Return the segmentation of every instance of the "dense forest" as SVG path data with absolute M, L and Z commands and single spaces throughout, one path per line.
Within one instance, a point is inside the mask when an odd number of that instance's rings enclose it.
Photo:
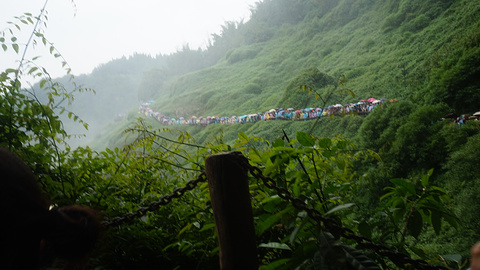
M 107 221 L 159 200 L 205 170 L 205 159 L 212 154 L 233 150 L 242 152 L 253 166 L 313 211 L 306 211 L 251 174 L 249 180 L 260 269 L 426 269 L 430 266 L 448 269 L 466 269 L 469 263 L 469 248 L 480 239 L 479 195 L 480 191 L 480 121 L 475 115 L 480 109 L 480 2 L 463 0 L 262 0 L 252 7 L 249 21 L 226 22 L 204 50 L 185 46 L 174 54 L 151 56 L 139 54 L 112 61 L 98 67 L 90 74 L 53 79 L 27 61 L 24 67 L 2 71 L 0 78 L 0 146 L 12 150 L 30 166 L 55 206 L 78 204 L 88 206 L 101 212 Z M 202 182 L 179 198 L 128 222 L 110 226 L 92 254 L 89 265 L 90 269 L 218 269 L 219 250 L 207 183 Z M 262 112 L 278 108 L 312 108 L 352 103 L 373 97 L 399 101 L 386 102 L 367 115 L 346 114 L 307 121 L 260 121 L 242 124 L 188 125 L 165 125 L 139 112 L 141 104 L 147 102 L 152 109 L 173 118 L 200 116 L 228 116 Z M 330 222 L 370 241 L 387 246 L 389 252 L 383 252 L 332 229 Z M 13 30 L 0 33 L 0 42 L 4 51 L 19 51 Z M 22 76 L 33 76 L 42 80 L 30 89 L 20 83 Z M 17 23 L 29 24 L 46 18 L 24 14 Z M 415 261 L 396 260 L 401 253 Z M 82 141 L 75 134 L 88 133 Z M 43 33 L 34 35 L 42 43 Z

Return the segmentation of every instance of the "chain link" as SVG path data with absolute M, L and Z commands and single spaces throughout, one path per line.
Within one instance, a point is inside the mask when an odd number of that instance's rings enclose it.
M 291 202 L 293 206 L 299 210 L 305 211 L 309 217 L 316 221 L 318 225 L 327 230 L 335 235 L 340 235 L 347 239 L 354 240 L 361 248 L 373 250 L 377 254 L 388 258 L 397 265 L 409 265 L 415 269 L 423 269 L 427 270 L 434 269 L 439 269 L 448 270 L 444 267 L 431 265 L 425 261 L 420 259 L 413 259 L 402 253 L 391 249 L 381 244 L 374 243 L 367 237 L 356 235 L 351 229 L 340 226 L 335 220 L 324 216 L 319 211 L 314 208 L 308 207 L 306 203 L 300 199 L 292 195 L 289 189 L 277 186 L 275 180 L 269 177 L 263 175 L 262 171 L 257 167 L 250 165 L 247 159 L 240 159 L 240 164 L 245 170 L 249 171 L 251 175 L 258 179 L 262 180 L 265 186 L 276 191 L 279 197 L 283 199 Z M 137 211 L 118 216 L 102 223 L 106 227 L 117 226 L 145 215 L 147 212 L 151 212 L 156 210 L 162 206 L 169 204 L 174 199 L 182 197 L 186 192 L 194 189 L 199 183 L 207 180 L 205 172 L 202 172 L 196 179 L 188 181 L 184 187 L 174 189 L 171 194 L 166 195 L 162 197 L 157 201 L 151 203 L 145 207 L 140 207 Z
M 170 203 L 174 199 L 182 197 L 186 192 L 194 189 L 198 184 L 207 180 L 205 172 L 203 172 L 195 179 L 187 182 L 184 187 L 179 187 L 174 189 L 171 194 L 166 195 L 161 197 L 160 199 L 149 204 L 145 207 L 138 208 L 135 212 L 129 213 L 123 214 L 125 215 L 115 217 L 110 220 L 105 221 L 101 224 L 107 227 L 117 226 L 130 221 L 133 219 L 138 218 L 144 216 L 147 212 L 151 212 L 156 210 L 160 208 L 160 206 L 164 206 Z
M 341 226 L 334 220 L 324 216 L 316 209 L 307 206 L 305 202 L 300 199 L 293 196 L 289 189 L 277 186 L 275 180 L 269 177 L 263 175 L 262 171 L 257 167 L 250 165 L 248 161 L 245 158 L 243 163 L 242 161 L 242 166 L 249 171 L 251 175 L 258 179 L 262 180 L 265 186 L 277 192 L 278 196 L 285 200 L 290 201 L 295 208 L 306 212 L 308 216 L 314 220 L 323 228 L 335 235 L 340 235 L 347 239 L 354 240 L 361 248 L 373 250 L 377 254 L 388 258 L 397 265 L 408 265 L 415 269 L 448 269 L 442 266 L 436 266 L 428 264 L 426 261 L 418 259 L 413 259 L 402 253 L 391 249 L 381 244 L 374 243 L 369 238 L 357 235 L 350 229 Z

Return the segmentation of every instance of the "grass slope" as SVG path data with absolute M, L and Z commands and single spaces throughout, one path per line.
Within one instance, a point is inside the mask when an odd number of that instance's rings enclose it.
M 295 105 L 281 103 L 283 96 L 298 94 L 298 87 L 290 83 L 306 70 L 313 67 L 335 79 L 341 74 L 345 74 L 348 81 L 345 86 L 354 92 L 356 96 L 334 94 L 328 101 L 326 105 L 351 102 L 368 97 L 410 99 L 420 104 L 425 103 L 444 102 L 443 96 L 448 97 L 448 86 L 435 84 L 439 75 L 449 71 L 458 77 L 459 71 L 451 68 L 457 65 L 457 54 L 470 50 L 470 57 L 478 57 L 480 53 L 477 49 L 480 39 L 478 34 L 480 7 L 480 2 L 463 0 L 395 1 L 365 0 L 359 1 L 344 0 L 340 1 L 307 1 L 310 6 L 300 22 L 268 25 L 255 16 L 245 25 L 250 29 L 273 33 L 266 41 L 247 44 L 230 49 L 216 65 L 171 79 L 168 83 L 170 90 L 159 97 L 153 105 L 156 110 L 172 117 L 180 117 L 216 115 L 224 116 L 241 115 L 282 107 L 291 107 Z M 257 130 L 278 129 L 277 124 L 264 124 L 258 123 L 251 135 L 263 133 Z M 473 78 L 478 74 L 478 69 L 471 68 L 464 72 L 465 78 Z M 191 132 L 201 134 L 216 131 L 217 127 L 209 127 L 204 130 L 193 128 Z M 478 91 L 478 80 L 470 80 L 467 85 L 473 93 Z M 307 106 L 323 106 L 313 96 Z M 243 131 L 245 127 L 233 127 L 231 132 L 229 127 L 227 134 Z M 312 124 L 284 123 L 282 125 L 303 127 Z M 339 131 L 333 128 L 332 132 L 320 132 L 330 137 Z M 271 1 L 264 5 L 273 5 L 276 1 Z M 475 96 L 472 102 L 479 103 Z M 354 130 L 347 130 L 350 135 Z M 479 65 L 469 63 L 473 67 Z

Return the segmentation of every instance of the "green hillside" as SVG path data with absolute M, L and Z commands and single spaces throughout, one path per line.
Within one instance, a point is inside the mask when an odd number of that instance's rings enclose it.
M 77 82 L 98 92 L 93 101 L 90 94 L 78 93 L 73 101 L 69 90 L 46 80 L 39 84 L 46 95 L 37 97 L 34 90 L 25 90 L 17 78 L 37 71 L 23 66 L 21 71 L 10 69 L 0 74 L 0 146 L 11 149 L 30 166 L 55 206 L 80 204 L 97 209 L 111 222 L 103 242 L 93 251 L 90 266 L 96 269 L 218 269 L 219 250 L 209 186 L 201 182 L 206 158 L 212 154 L 233 150 L 242 152 L 259 171 L 251 171 L 248 178 L 260 269 L 466 269 L 469 263 L 469 248 L 480 239 L 480 201 L 480 117 L 474 116 L 480 109 L 480 0 L 264 0 L 256 3 L 247 22 L 227 22 L 206 49 L 192 49 L 187 46 L 173 54 L 154 57 L 138 55 L 112 61 L 95 69 L 92 74 L 79 76 Z M 268 120 L 240 124 L 166 125 L 139 112 L 139 106 L 148 101 L 150 108 L 170 118 L 242 115 L 267 111 L 276 108 L 316 108 L 373 98 L 388 100 L 367 114 L 339 114 L 306 121 Z M 63 101 L 74 102 L 69 108 L 88 122 L 98 120 L 88 147 L 69 148 L 69 133 L 80 132 L 64 122 L 73 117 L 68 111 L 59 117 Z M 200 183 L 180 196 L 178 188 L 192 178 Z M 2 32 L 1 45 L 6 50 L 8 40 L 15 42 L 16 38 Z M 111 121 L 116 113 L 123 113 L 124 117 Z M 166 202 L 162 199 L 172 193 L 173 200 Z
M 419 104 L 445 102 L 454 110 L 467 113 L 475 111 L 480 97 L 478 93 L 479 78 L 478 57 L 479 2 L 472 1 L 298 1 L 294 4 L 287 1 L 265 1 L 258 5 L 249 22 L 237 26 L 236 33 L 242 41 L 240 45 L 231 48 L 214 66 L 169 79 L 167 90 L 159 94 L 154 106 L 160 111 L 174 116 L 203 115 L 236 115 L 248 112 L 264 111 L 276 107 L 297 107 L 314 105 L 315 99 L 307 104 L 286 104 L 284 96 L 295 96 L 300 94 L 290 82 L 305 70 L 314 67 L 336 79 L 341 74 L 345 74 L 348 80 L 348 87 L 354 91 L 357 97 L 343 96 L 333 96 L 329 103 L 356 101 L 360 98 L 377 97 L 410 99 Z M 294 6 L 297 13 L 292 15 L 290 6 Z
M 204 51 L 186 48 L 170 56 L 167 67 L 146 72 L 138 89 L 141 100 L 156 100 L 151 106 L 157 111 L 173 118 L 212 115 L 229 116 L 260 112 L 275 108 L 303 108 L 353 102 L 371 97 L 392 99 L 409 100 L 418 106 L 441 103 L 447 104 L 444 113 L 473 113 L 477 111 L 480 98 L 479 87 L 480 69 L 478 64 L 480 35 L 479 2 L 474 1 L 289 1 L 276 0 L 259 2 L 252 10 L 252 18 L 246 23 L 226 23 L 220 35 L 214 35 L 212 45 Z M 297 88 L 305 83 L 325 96 L 335 87 L 338 77 L 345 74 L 344 85 L 335 90 L 352 90 L 356 97 L 335 91 L 324 104 Z M 221 129 L 233 135 L 244 128 L 236 127 L 213 127 L 208 129 L 185 129 L 190 132 L 210 133 L 210 130 Z M 106 144 L 120 146 L 124 141 L 96 138 L 95 145 L 102 147 Z M 346 130 L 333 128 L 317 130 L 317 134 L 333 136 Z M 257 125 L 251 131 L 258 135 L 268 127 Z M 328 78 L 328 83 L 316 83 L 318 76 Z M 136 107 L 129 117 L 134 120 Z M 106 137 L 119 137 L 114 133 Z
M 447 113 L 472 114 L 480 109 L 480 1 L 420 1 L 376 1 L 372 0 L 306 1 L 272 0 L 259 3 L 252 12 L 252 17 L 247 23 L 228 23 L 206 51 L 196 51 L 197 59 L 205 59 L 219 51 L 226 51 L 213 65 L 180 75 L 175 75 L 167 69 L 150 72 L 144 76 L 164 79 L 155 87 L 145 79 L 139 87 L 141 93 L 150 93 L 155 102 L 150 106 L 157 111 L 175 118 L 181 117 L 217 115 L 228 116 L 267 111 L 272 108 L 303 108 L 353 102 L 371 97 L 393 99 L 400 99 L 399 103 L 365 117 L 352 116 L 325 118 L 315 121 L 272 121 L 233 125 L 210 125 L 206 127 L 174 126 L 170 128 L 188 132 L 198 144 L 227 142 L 232 144 L 241 132 L 251 136 L 257 136 L 272 142 L 284 136 L 284 132 L 292 139 L 298 131 L 310 132 L 313 136 L 330 137 L 341 135 L 353 141 L 359 146 L 378 152 L 383 161 L 379 164 L 364 163 L 356 174 L 363 175 L 365 191 L 358 194 L 356 203 L 363 209 L 377 209 L 379 199 L 390 179 L 396 177 L 415 179 L 433 167 L 435 182 L 454 194 L 461 191 L 465 195 L 453 198 L 454 212 L 464 218 L 464 228 L 460 231 L 448 230 L 440 240 L 462 234 L 478 239 L 479 220 L 470 214 L 468 205 L 476 205 L 472 189 L 480 179 L 477 174 L 458 173 L 461 153 L 480 147 L 477 142 L 479 129 L 478 122 L 471 122 L 462 129 L 441 120 Z M 440 246 L 431 243 L 432 231 L 419 241 L 424 248 L 441 253 L 466 252 L 474 240 L 459 239 Z M 130 122 L 124 121 L 114 134 L 106 134 L 96 143 L 120 146 L 127 140 L 117 132 L 131 125 L 138 113 L 135 108 L 129 115 Z M 324 97 L 333 92 L 325 104 L 298 88 L 304 84 L 312 87 Z M 146 120 L 154 129 L 166 127 L 151 119 Z M 480 161 L 477 155 L 463 166 L 469 167 Z M 373 210 L 358 211 L 369 216 Z M 343 73 L 343 85 L 338 85 L 338 80 Z M 344 93 L 346 89 L 353 91 L 354 96 Z M 182 51 L 175 58 L 181 59 Z

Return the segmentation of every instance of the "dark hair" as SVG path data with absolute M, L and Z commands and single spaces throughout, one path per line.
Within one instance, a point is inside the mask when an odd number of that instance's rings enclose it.
M 3 222 L 3 228 L 0 232 L 0 238 L 2 242 L 0 250 L 0 264 L 7 269 L 33 269 L 38 268 L 39 262 L 46 263 L 58 258 L 66 259 L 70 269 L 81 269 L 82 267 L 73 267 L 74 264 L 86 266 L 87 256 L 92 249 L 99 236 L 101 229 L 98 214 L 94 210 L 80 206 L 66 206 L 49 210 L 49 204 L 36 179 L 30 168 L 18 157 L 6 149 L 0 148 L 0 202 L 4 209 Z
M 66 206 L 64 207 L 52 209 L 48 222 L 49 227 L 45 231 L 43 236 L 46 242 L 58 256 L 69 259 L 78 255 L 82 256 L 92 249 L 99 235 L 99 230 L 100 224 L 96 213 L 91 209 L 79 206 Z

